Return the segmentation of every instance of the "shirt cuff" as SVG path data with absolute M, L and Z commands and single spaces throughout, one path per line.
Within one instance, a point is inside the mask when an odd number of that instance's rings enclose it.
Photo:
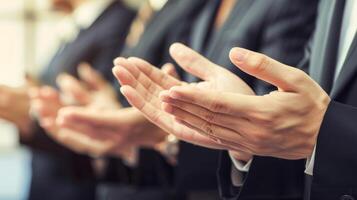
M 137 148 L 132 148 L 126 155 L 122 156 L 122 158 L 123 162 L 126 166 L 131 167 L 133 168 L 137 166 L 139 161 L 139 149 Z
M 306 164 L 305 173 L 311 176 L 313 176 L 313 171 L 315 158 L 316 146 L 316 144 L 313 151 L 313 152 L 311 156 L 312 157 L 307 158 Z
M 247 163 L 243 163 L 243 162 L 236 159 L 230 154 L 232 153 L 229 153 L 229 155 L 233 163 L 234 167 L 240 171 L 241 172 L 248 172 L 250 168 L 252 161 L 252 159 L 250 159 Z

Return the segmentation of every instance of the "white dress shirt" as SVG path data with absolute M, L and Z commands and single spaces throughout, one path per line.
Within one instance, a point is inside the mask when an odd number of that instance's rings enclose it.
M 336 81 L 341 71 L 349 50 L 357 31 L 357 0 L 347 0 L 346 2 L 343 19 L 341 30 L 337 61 L 336 69 L 334 79 Z M 315 154 L 316 146 L 311 157 L 307 159 L 305 174 L 313 175 L 314 162 L 315 158 Z M 242 172 L 247 172 L 250 167 L 251 161 L 244 165 L 243 163 L 235 159 L 231 155 L 231 158 L 235 167 Z
M 347 55 L 352 43 L 357 31 L 357 0 L 347 0 L 346 3 L 345 8 L 342 25 L 340 36 L 340 39 L 338 53 L 336 69 L 334 77 L 334 81 L 336 81 L 342 69 L 344 63 L 346 59 Z M 313 176 L 313 172 L 315 157 L 316 145 L 315 148 L 311 157 L 307 160 L 305 173 Z

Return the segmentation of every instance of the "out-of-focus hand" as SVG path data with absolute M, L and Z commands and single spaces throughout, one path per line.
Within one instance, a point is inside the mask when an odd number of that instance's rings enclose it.
M 67 146 L 74 146 L 71 148 L 78 152 L 87 153 L 93 155 L 107 155 L 109 154 L 124 157 L 131 154 L 126 153 L 131 149 L 134 149 L 142 146 L 147 147 L 154 148 L 158 143 L 162 143 L 167 135 L 165 132 L 150 122 L 135 108 L 112 109 L 108 109 L 89 107 L 65 107 L 59 111 L 56 125 L 62 130 L 70 130 L 68 131 L 62 131 L 57 135 L 60 135 L 59 141 Z M 175 75 L 175 72 L 173 68 L 163 68 L 163 71 L 168 74 Z
M 83 154 L 89 154 L 95 156 L 100 156 L 104 154 L 110 148 L 114 147 L 113 145 L 116 141 L 116 135 L 105 134 L 99 135 L 93 134 L 95 130 L 91 129 L 92 125 L 87 126 L 77 120 L 72 121 L 81 127 L 89 128 L 86 130 L 90 130 L 90 134 L 86 135 L 81 133 L 81 132 L 65 128 L 56 123 L 56 121 L 62 121 L 57 119 L 63 118 L 59 114 L 59 109 L 71 109 L 72 107 L 63 104 L 60 98 L 60 94 L 54 89 L 46 86 L 36 90 L 34 89 L 30 91 L 31 100 L 31 106 L 32 112 L 36 113 L 37 119 L 42 127 L 46 130 L 46 133 L 50 136 L 56 141 L 70 149 L 78 153 Z M 83 109 L 81 110 L 87 109 L 94 112 L 97 117 L 99 111 L 92 108 L 78 107 L 77 110 Z M 101 140 L 98 143 L 98 135 Z
M 74 104 L 83 109 L 87 109 L 97 114 L 104 110 L 117 109 L 121 107 L 119 102 L 117 101 L 115 92 L 111 85 L 104 80 L 100 74 L 84 64 L 79 67 L 78 73 L 81 80 L 78 80 L 71 76 L 67 75 L 61 75 L 57 81 L 62 93 L 61 94 L 53 88 L 46 86 L 38 89 L 34 89 L 30 91 L 31 101 L 31 111 L 36 117 L 42 127 L 46 129 L 47 133 L 58 142 L 79 153 L 95 155 L 101 155 L 108 147 L 108 141 L 114 138 L 109 138 L 104 142 L 99 142 L 79 132 L 58 126 L 56 122 L 59 110 L 65 108 Z M 93 148 L 89 151 L 89 147 Z
M 61 143 L 70 145 L 71 144 L 75 144 L 76 148 L 84 153 L 88 153 L 92 155 L 105 155 L 109 154 L 122 156 L 124 152 L 131 148 L 142 147 L 152 147 L 164 140 L 167 134 L 159 128 L 147 120 L 139 111 L 134 108 L 125 108 L 118 110 L 98 110 L 81 107 L 67 107 L 60 110 L 57 120 L 57 125 L 63 129 L 69 130 L 78 134 L 66 133 L 60 133 L 61 137 Z
M 48 86 L 43 86 L 39 88 L 33 88 L 29 91 L 29 95 L 31 99 L 31 109 L 30 109 L 32 114 L 43 128 L 47 131 L 48 134 L 55 137 L 58 130 L 55 122 L 56 120 L 58 110 L 64 106 L 63 102 L 61 101 L 59 92 L 53 88 Z
M 78 68 L 78 74 L 80 79 L 77 79 L 72 76 L 65 74 L 60 75 L 57 79 L 57 83 L 61 91 L 62 98 L 70 104 L 74 104 L 82 106 L 92 107 L 98 109 L 102 108 L 105 109 L 116 109 L 122 107 L 118 101 L 116 93 L 112 85 L 105 80 L 102 75 L 97 72 L 93 69 L 87 64 L 81 64 Z
M 311 156 L 323 118 L 328 106 L 330 99 L 323 89 L 306 74 L 300 70 L 280 63 L 264 55 L 240 48 L 234 48 L 230 54 L 231 61 L 243 71 L 276 86 L 278 90 L 263 96 L 248 95 L 239 93 L 197 89 L 197 87 L 187 86 L 174 87 L 162 94 L 161 99 L 166 103 L 163 103 L 164 110 L 177 118 L 184 123 L 197 129 L 201 133 L 217 138 L 220 144 L 230 148 L 231 143 L 225 141 L 232 141 L 243 151 L 255 155 L 270 156 L 287 159 L 301 159 Z
M 20 131 L 21 137 L 27 138 L 31 137 L 31 126 L 32 122 L 29 114 L 29 110 L 30 104 L 28 94 L 28 89 L 31 85 L 29 84 L 24 86 L 15 88 L 16 87 L 12 87 L 1 85 L 0 88 L 0 118 L 9 121 L 13 123 L 18 127 Z
M 224 149 L 227 147 L 217 142 L 218 138 L 213 135 L 204 134 L 204 132 L 188 124 L 181 121 L 177 121 L 173 116 L 167 113 L 162 109 L 159 97 L 160 92 L 164 91 L 176 86 L 188 85 L 189 84 L 180 81 L 164 73 L 148 63 L 138 58 L 131 58 L 127 59 L 119 58 L 115 60 L 116 67 L 112 70 L 122 86 L 121 91 L 132 105 L 138 109 L 151 121 L 166 131 L 177 136 L 180 139 L 211 148 Z M 239 78 L 227 70 L 213 63 L 187 47 L 181 44 L 174 44 L 170 49 L 170 53 L 177 63 L 186 71 L 195 75 L 204 80 L 204 81 L 194 84 L 189 85 L 199 90 L 206 89 L 217 91 L 224 91 L 241 93 L 245 94 L 254 95 L 252 89 Z M 226 140 L 227 143 L 231 143 L 230 150 L 240 151 L 239 145 Z

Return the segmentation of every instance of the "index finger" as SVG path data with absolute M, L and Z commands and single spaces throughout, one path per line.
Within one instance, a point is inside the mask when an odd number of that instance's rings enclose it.
M 193 86 L 177 86 L 170 89 L 169 94 L 169 98 L 180 100 L 189 103 L 197 105 L 207 109 L 213 112 L 233 115 L 246 116 L 250 113 L 258 111 L 265 106 L 262 96 L 245 95 L 241 94 L 224 92 L 211 90 L 205 90 L 199 89 Z

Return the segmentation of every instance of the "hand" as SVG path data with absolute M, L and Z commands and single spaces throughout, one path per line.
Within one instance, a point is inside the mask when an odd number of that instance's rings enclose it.
M 107 133 L 107 137 L 98 142 L 93 138 L 92 140 L 92 135 L 97 136 L 91 131 L 89 135 L 85 135 L 80 132 L 62 127 L 55 122 L 60 118 L 61 119 L 59 112 L 62 108 L 71 110 L 71 108 L 64 105 L 60 99 L 60 94 L 54 89 L 50 87 L 46 86 L 36 90 L 32 89 L 30 93 L 31 99 L 31 110 L 35 113 L 40 124 L 46 131 L 46 133 L 50 136 L 56 141 L 70 149 L 78 153 L 85 154 L 89 154 L 95 156 L 100 156 L 108 151 L 109 147 L 113 147 L 113 143 L 116 141 L 116 137 L 108 137 Z M 86 109 L 81 107 L 80 107 L 77 109 Z M 74 122 L 80 124 L 77 120 Z M 101 138 L 105 135 L 99 135 Z M 92 111 L 94 109 L 88 109 Z M 96 115 L 99 112 L 95 112 Z M 80 128 L 81 126 L 86 127 L 81 124 Z M 90 127 L 89 130 L 92 130 Z
M 64 106 L 64 103 L 61 101 L 59 92 L 53 88 L 48 86 L 44 86 L 39 88 L 33 88 L 29 91 L 29 95 L 31 99 L 31 106 L 30 111 L 34 117 L 38 120 L 39 124 L 47 131 L 47 134 L 49 134 L 53 137 L 57 137 L 56 136 L 58 129 L 55 122 L 56 120 L 58 110 Z
M 330 101 L 329 97 L 320 86 L 301 70 L 287 66 L 261 54 L 235 47 L 230 54 L 231 61 L 243 71 L 278 87 L 278 90 L 263 96 L 248 95 L 230 92 L 221 92 L 210 90 L 200 90 L 195 87 L 189 86 L 174 87 L 168 92 L 162 94 L 163 106 L 166 111 L 182 121 L 206 134 L 222 139 L 221 144 L 226 145 L 225 141 L 231 141 L 239 145 L 242 151 L 255 155 L 270 156 L 287 159 L 301 159 L 311 156 L 324 115 Z
M 30 91 L 31 103 L 31 112 L 36 115 L 41 125 L 51 134 L 56 134 L 58 127 L 57 129 L 55 121 L 56 119 L 58 110 L 66 106 L 73 104 L 84 106 L 97 109 L 107 108 L 114 109 L 121 107 L 119 103 L 116 99 L 116 94 L 113 88 L 103 79 L 101 75 L 86 64 L 81 64 L 78 69 L 78 73 L 81 79 L 81 81 L 69 75 L 63 74 L 57 78 L 57 83 L 62 93 L 61 95 L 53 88 L 46 86 L 39 88 L 34 88 Z
M 96 108 L 97 109 L 101 108 L 106 109 L 116 109 L 121 108 L 121 106 L 117 99 L 117 96 L 115 90 L 110 83 L 107 82 L 99 73 L 94 70 L 87 64 L 83 63 L 78 68 L 78 74 L 80 79 L 78 80 L 72 76 L 65 74 L 60 75 L 57 79 L 57 83 L 62 93 L 62 97 L 64 97 L 64 99 L 72 104 Z
M 211 148 L 220 149 L 224 149 L 227 147 L 218 143 L 217 138 L 213 136 L 203 135 L 203 132 L 187 124 L 183 124 L 176 121 L 174 117 L 163 111 L 161 107 L 161 102 L 159 99 L 159 93 L 172 87 L 176 86 L 187 85 L 187 84 L 167 75 L 148 63 L 138 58 L 131 58 L 127 59 L 119 58 L 115 60 L 116 67 L 112 70 L 123 86 L 121 89 L 122 92 L 131 104 L 138 109 L 151 121 L 166 131 L 177 136 L 180 139 Z M 223 90 L 248 94 L 254 94 L 252 90 L 239 78 L 227 70 L 212 63 L 194 51 L 180 44 L 174 44 L 170 49 L 171 55 L 183 69 L 197 76 L 205 81 L 190 86 L 202 89 Z M 237 145 L 232 145 L 230 149 L 240 151 Z M 203 65 L 204 69 L 202 70 Z
M 57 125 L 62 129 L 70 130 L 72 132 L 60 132 L 61 137 L 56 139 L 67 146 L 73 146 L 72 149 L 75 148 L 77 152 L 86 152 L 93 155 L 105 155 L 109 154 L 114 155 L 124 156 L 122 152 L 126 152 L 127 150 L 143 146 L 152 148 L 163 141 L 167 135 L 167 133 L 145 119 L 139 111 L 134 108 L 126 108 L 118 110 L 106 109 L 98 109 L 79 107 L 66 107 L 61 110 L 57 118 Z M 163 68 L 164 72 L 168 74 L 175 75 L 173 68 Z M 97 115 L 99 111 L 102 115 Z M 76 134 L 70 133 L 75 131 Z
M 32 121 L 29 115 L 29 110 L 30 104 L 28 95 L 27 91 L 30 85 L 26 85 L 18 88 L 10 87 L 2 85 L 0 88 L 0 118 L 11 122 L 15 124 L 19 129 L 20 135 L 26 139 L 31 138 L 31 127 Z
M 82 153 L 89 153 L 92 155 L 107 155 L 109 154 L 122 156 L 124 152 L 131 148 L 143 147 L 152 147 L 164 140 L 167 134 L 143 117 L 141 113 L 134 108 L 125 108 L 118 110 L 100 110 L 102 111 L 80 107 L 67 107 L 60 110 L 57 119 L 57 125 L 62 129 L 66 129 L 76 133 L 75 135 L 72 133 L 61 133 L 61 143 L 66 144 L 75 144 L 76 148 L 80 147 Z
M 62 92 L 61 96 L 57 91 L 50 87 L 46 86 L 39 89 L 35 89 L 30 92 L 31 100 L 31 110 L 36 116 L 42 127 L 46 129 L 47 133 L 58 142 L 78 153 L 87 153 L 93 155 L 100 155 L 107 151 L 109 142 L 98 142 L 88 136 L 76 131 L 60 127 L 56 122 L 59 110 L 72 104 L 81 105 L 97 113 L 103 110 L 114 109 L 120 108 L 120 104 L 116 99 L 116 94 L 113 88 L 96 72 L 87 65 L 81 65 L 79 68 L 78 73 L 82 81 L 80 81 L 69 75 L 61 75 L 57 81 Z M 68 101 L 62 101 L 63 98 Z

